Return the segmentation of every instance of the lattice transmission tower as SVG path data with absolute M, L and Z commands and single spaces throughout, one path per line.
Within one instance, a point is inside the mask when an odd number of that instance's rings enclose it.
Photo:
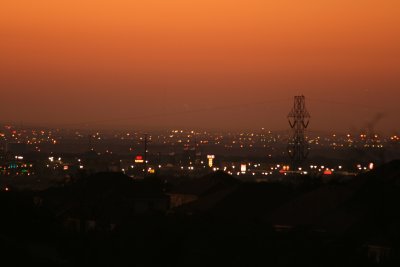
M 310 116 L 306 108 L 305 103 L 305 98 L 302 94 L 302 96 L 294 96 L 294 103 L 293 107 L 288 116 L 289 124 L 292 130 L 292 135 L 289 140 L 288 149 L 288 153 L 292 160 L 296 168 L 305 160 L 308 155 L 309 151 L 309 146 L 305 136 L 305 131 L 309 124 Z

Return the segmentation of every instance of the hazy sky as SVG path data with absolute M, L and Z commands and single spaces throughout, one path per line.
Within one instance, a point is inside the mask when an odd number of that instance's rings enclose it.
M 225 129 L 253 128 L 288 129 L 286 117 L 291 107 L 293 95 L 304 94 L 312 117 L 310 129 L 341 132 L 361 130 L 379 114 L 383 117 L 375 126 L 379 132 L 395 132 L 400 130 L 400 1 L 396 0 L 273 0 L 22 0 L 0 0 L 0 88 L 1 92 L 0 121 L 29 123 L 77 125 L 88 122 L 93 126 L 98 125 L 157 128 L 191 127 Z

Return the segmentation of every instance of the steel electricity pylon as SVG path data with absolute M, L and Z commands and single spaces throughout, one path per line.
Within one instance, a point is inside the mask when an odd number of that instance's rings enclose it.
M 301 164 L 308 155 L 309 150 L 309 146 L 305 136 L 305 131 L 308 126 L 310 117 L 305 105 L 305 98 L 302 94 L 302 96 L 294 96 L 294 105 L 288 116 L 289 124 L 292 130 L 292 135 L 289 140 L 288 149 L 288 153 L 293 161 L 293 166 L 297 167 Z

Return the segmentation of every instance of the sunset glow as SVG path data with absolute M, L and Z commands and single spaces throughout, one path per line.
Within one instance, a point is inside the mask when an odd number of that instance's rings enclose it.
M 59 0 L 3 0 L 0 4 L 0 84 L 3 100 L 0 108 L 1 120 L 31 123 L 69 124 L 101 121 L 104 126 L 122 125 L 127 126 L 136 125 L 152 127 L 197 126 L 212 128 L 259 128 L 267 125 L 274 129 L 286 128 L 285 117 L 294 95 L 303 94 L 307 96 L 309 108 L 313 115 L 313 124 L 320 129 L 336 128 L 343 131 L 361 129 L 379 113 L 385 114 L 377 126 L 382 131 L 399 130 L 392 123 L 400 110 L 397 102 L 400 95 L 400 2 L 393 0 L 371 1 L 333 1 L 305 0 L 299 1 L 233 0 L 152 0 L 140 1 L 118 0 Z M 14 101 L 23 103 L 16 110 Z

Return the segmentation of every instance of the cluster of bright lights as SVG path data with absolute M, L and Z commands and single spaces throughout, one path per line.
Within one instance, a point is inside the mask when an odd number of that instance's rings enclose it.
M 373 164 L 372 162 L 367 165 L 369 166 L 362 166 L 361 164 L 357 164 L 356 166 L 358 170 L 362 171 L 362 170 L 366 171 L 369 170 L 373 170 L 375 166 L 374 163 Z
M 399 141 L 400 139 L 400 137 L 396 135 L 393 136 L 392 137 L 391 135 L 390 140 L 395 141 Z

